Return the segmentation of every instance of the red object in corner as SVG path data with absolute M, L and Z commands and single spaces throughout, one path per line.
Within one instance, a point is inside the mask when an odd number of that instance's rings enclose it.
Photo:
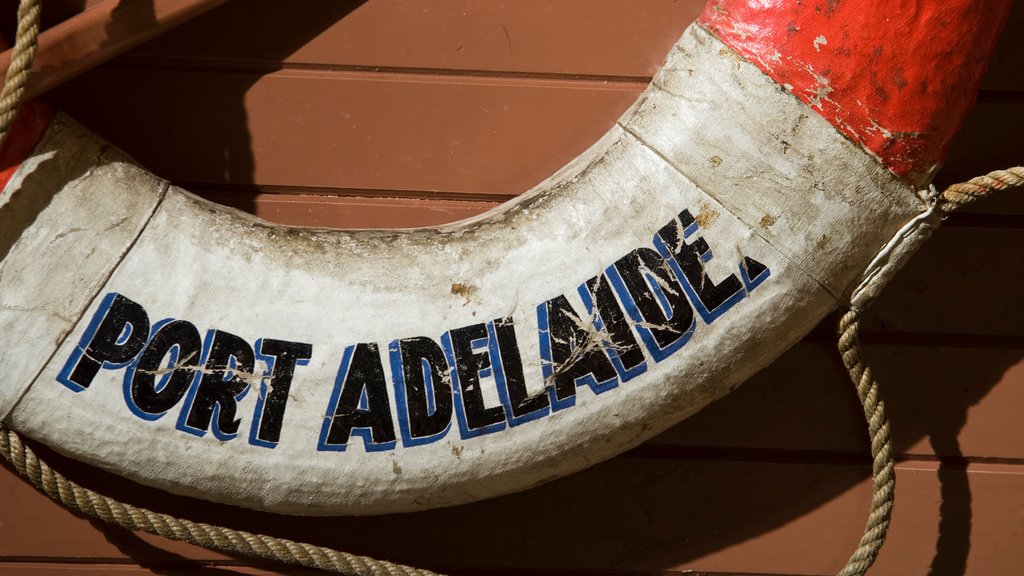
M 0 194 L 1 196 L 9 181 L 23 161 L 32 151 L 46 130 L 53 115 L 53 111 L 51 107 L 37 100 L 32 100 L 22 105 L 0 150 Z
M 0 146 L 0 197 L 2 197 L 8 183 L 21 164 L 29 155 L 45 132 L 54 113 L 53 109 L 44 103 L 37 100 L 31 100 L 22 104 L 14 120 L 4 141 Z M 0 34 L 0 50 L 5 49 L 9 46 L 5 38 Z M 6 74 L 6 70 L 0 70 L 0 74 Z
M 975 100 L 977 89 L 1010 8 L 1011 0 L 801 0 L 712 0 L 698 21 L 835 125 L 842 132 L 878 156 L 893 173 L 922 182 L 943 159 L 948 145 Z

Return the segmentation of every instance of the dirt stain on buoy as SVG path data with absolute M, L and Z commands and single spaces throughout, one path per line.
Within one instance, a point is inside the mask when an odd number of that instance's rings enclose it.
M 476 287 L 468 284 L 460 283 L 453 283 L 450 290 L 451 294 L 459 296 L 464 299 L 466 304 L 468 304 L 477 291 Z
M 697 215 L 695 216 L 695 220 L 701 229 L 706 229 L 713 225 L 720 215 L 718 211 L 714 210 L 710 205 L 702 203 Z

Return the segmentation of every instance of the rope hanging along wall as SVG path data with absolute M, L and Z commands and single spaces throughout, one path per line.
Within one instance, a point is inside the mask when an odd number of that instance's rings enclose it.
M 180 411 L 176 430 L 202 438 L 209 431 L 222 445 L 233 447 L 239 422 L 216 417 L 215 406 L 223 412 L 241 407 L 243 388 L 266 386 L 265 379 L 286 378 L 269 364 L 263 373 L 257 370 L 253 358 L 273 356 L 277 367 L 289 366 L 288 380 L 299 367 L 318 362 L 315 352 L 323 348 L 315 333 L 300 341 L 260 339 L 253 346 L 223 329 L 210 329 L 206 344 L 195 344 L 204 365 L 182 359 L 162 367 L 163 356 L 148 357 L 146 350 L 158 350 L 157 343 L 172 336 L 169 328 L 195 331 L 194 320 L 209 313 L 201 307 L 171 313 L 187 319 L 150 327 L 146 309 L 176 308 L 182 302 L 158 302 L 152 295 L 125 282 L 126 271 L 137 270 L 153 252 L 167 248 L 154 239 L 168 237 L 164 227 L 168 215 L 192 214 L 201 230 L 222 230 L 226 243 L 259 243 L 269 252 L 287 250 L 293 263 L 303 252 L 327 245 L 347 249 L 349 254 L 370 251 L 385 261 L 408 261 L 414 253 L 436 256 L 437 245 L 462 255 L 461 237 L 468 237 L 470 246 L 489 245 L 500 253 L 513 252 L 508 246 L 526 246 L 523 269 L 531 273 L 513 282 L 502 276 L 475 279 L 497 303 L 475 302 L 473 312 L 496 320 L 482 323 L 454 314 L 435 326 L 410 323 L 401 318 L 392 318 L 391 333 L 356 333 L 337 343 L 345 352 L 337 379 L 327 378 L 326 395 L 335 418 L 326 420 L 320 430 L 319 449 L 325 453 L 346 451 L 345 458 L 362 465 L 348 471 L 366 477 L 378 472 L 374 453 L 393 451 L 398 442 L 410 453 L 428 454 L 437 438 L 461 436 L 463 458 L 481 471 L 473 482 L 460 486 L 472 499 L 517 489 L 529 484 L 532 477 L 583 467 L 582 463 L 564 455 L 565 440 L 607 411 L 620 408 L 611 402 L 627 402 L 635 420 L 623 419 L 620 428 L 625 430 L 638 420 L 655 422 L 648 436 L 695 410 L 765 363 L 791 341 L 775 348 L 760 348 L 748 339 L 725 356 L 757 359 L 742 372 L 721 378 L 721 389 L 710 394 L 697 388 L 675 392 L 668 411 L 654 406 L 665 404 L 655 381 L 682 382 L 690 369 L 681 350 L 690 350 L 715 339 L 734 341 L 742 317 L 765 305 L 778 313 L 774 330 L 797 337 L 828 310 L 852 283 L 855 287 L 852 310 L 844 319 L 840 344 L 847 366 L 858 387 L 872 431 L 872 451 L 875 456 L 876 495 L 865 539 L 844 573 L 859 574 L 868 568 L 884 538 L 891 506 L 892 458 L 884 409 L 877 396 L 877 387 L 860 359 L 857 342 L 858 314 L 950 205 L 947 200 L 930 198 L 922 211 L 920 198 L 907 192 L 904 179 L 918 181 L 918 169 L 935 160 L 936 150 L 927 143 L 900 140 L 885 142 L 884 165 L 845 138 L 858 131 L 854 123 L 835 128 L 819 116 L 807 117 L 802 111 L 831 105 L 833 98 L 822 100 L 821 86 L 811 94 L 799 93 L 801 79 L 794 78 L 797 100 L 778 89 L 779 76 L 785 77 L 786 71 L 770 65 L 760 69 L 748 63 L 735 64 L 728 50 L 732 49 L 756 62 L 759 54 L 747 54 L 741 38 L 726 38 L 728 49 L 710 32 L 734 29 L 723 25 L 722 18 L 744 18 L 746 6 L 719 2 L 708 8 L 700 26 L 688 31 L 641 102 L 602 142 L 555 178 L 521 200 L 485 218 L 457 226 L 406 234 L 360 233 L 325 233 L 267 229 L 265 225 L 204 205 L 171 187 L 153 184 L 153 204 L 139 207 L 139 231 L 128 240 L 129 252 L 117 255 L 116 264 L 101 271 L 103 289 L 86 295 L 82 309 L 76 313 L 82 326 L 61 326 L 54 329 L 71 334 L 52 355 L 58 361 L 42 368 L 43 376 L 25 386 L 5 393 L 0 404 L 6 421 L 31 431 L 32 436 L 75 452 L 62 435 L 76 434 L 75 430 L 52 430 L 30 409 L 40 393 L 72 409 L 82 409 L 84 402 L 106 402 L 100 395 L 110 372 L 129 371 L 124 380 L 133 385 L 124 398 L 133 412 L 124 419 L 124 427 L 155 422 L 172 408 Z M 805 200 L 789 197 L 773 198 L 783 218 L 781 230 L 790 231 L 822 225 L 845 231 L 850 258 L 837 264 L 806 247 L 799 237 L 751 236 L 749 208 L 734 203 L 738 195 L 729 186 L 746 188 L 747 178 L 730 179 L 728 170 L 737 170 L 731 157 L 713 176 L 694 167 L 686 153 L 719 136 L 695 130 L 695 141 L 676 142 L 664 140 L 679 129 L 668 124 L 668 118 L 692 117 L 677 111 L 708 100 L 724 102 L 726 111 L 706 110 L 711 125 L 738 124 L 741 130 L 750 123 L 760 129 L 766 121 L 742 117 L 751 102 L 778 104 L 780 118 L 799 118 L 788 128 L 794 132 L 784 151 L 773 151 L 780 143 L 766 140 L 762 153 L 799 157 L 801 146 L 816 144 L 815 157 L 827 167 L 814 178 L 826 179 L 834 194 L 853 187 L 848 184 L 866 181 L 879 188 L 873 192 L 892 201 L 893 212 L 879 219 L 880 226 L 865 226 L 861 213 L 837 209 L 810 223 L 788 222 L 791 207 Z M 249 452 L 266 455 L 267 469 L 247 479 L 239 475 L 237 493 L 214 491 L 201 466 L 206 458 L 222 461 L 224 449 L 196 443 L 195 464 L 188 463 L 195 489 L 210 489 L 211 498 L 229 500 L 253 493 L 252 486 L 265 484 L 274 490 L 242 504 L 291 512 L 320 512 L 338 510 L 382 512 L 417 506 L 435 506 L 457 503 L 444 498 L 443 490 L 416 481 L 417 461 L 427 461 L 432 469 L 439 464 L 428 457 L 405 462 L 410 484 L 368 494 L 347 492 L 316 481 L 317 470 L 310 468 L 313 487 L 296 485 L 285 491 L 273 474 L 274 457 L 291 458 L 300 449 L 288 444 L 287 430 L 264 425 L 284 415 L 284 401 L 272 408 L 268 388 L 262 388 L 253 418 Z M 120 525 L 232 550 L 351 573 L 409 570 L 301 544 L 177 520 L 112 501 L 72 485 L 38 462 L 9 428 L 0 446 L 19 470 L 27 474 L 50 495 L 89 514 L 97 514 Z M 569 301 L 575 291 L 534 282 L 535 271 L 563 250 L 551 252 L 544 239 L 521 220 L 526 211 L 538 211 L 552 219 L 569 208 L 578 213 L 582 205 L 591 210 L 572 223 L 575 234 L 586 234 L 586 246 L 600 245 L 603 250 L 592 262 L 579 261 L 579 271 L 569 270 L 565 285 L 578 288 L 581 305 Z M 346 368 L 356 364 L 379 376 L 380 388 L 372 388 L 379 380 L 362 382 L 363 389 L 383 391 L 377 400 L 399 408 L 375 413 L 398 421 L 397 425 L 358 419 L 375 415 L 372 406 L 342 410 L 351 380 Z M 550 448 L 517 472 L 523 484 L 509 483 L 504 462 L 489 461 L 473 450 L 484 444 L 501 460 L 501 448 L 514 446 L 516 442 L 541 443 Z M 509 395 L 519 394 L 518 400 L 487 408 L 471 396 L 483 369 L 459 370 L 467 361 L 483 363 L 485 358 L 505 380 L 496 383 Z M 435 282 L 426 282 L 424 302 L 445 302 L 453 296 L 447 287 L 448 273 L 463 266 L 462 261 L 438 259 L 419 269 L 414 261 L 408 266 Z M 391 279 L 371 264 L 349 258 L 339 262 L 339 270 L 349 265 L 362 272 L 347 276 L 369 278 L 384 301 L 415 284 L 404 278 L 392 288 Z M 717 227 L 699 222 L 686 208 L 701 202 L 720 203 L 730 215 Z M 609 213 L 630 214 L 633 218 L 620 229 L 584 232 L 592 222 Z M 44 150 L 69 134 L 78 135 L 77 128 L 59 116 L 40 146 Z M 181 396 L 168 403 L 152 381 L 149 398 L 140 392 L 156 376 L 165 376 L 170 386 L 180 382 Z M 713 261 L 709 244 L 729 233 L 742 240 L 743 252 L 731 254 L 717 244 Z M 582 460 L 605 457 L 645 438 L 642 434 L 626 439 Z M 214 386 L 235 386 L 242 386 L 234 399 L 203 396 Z M 21 10 L 27 31 L 38 16 L 38 2 L 26 2 Z M 109 466 L 128 476 L 149 472 L 120 468 L 127 459 L 110 453 Z M 305 510 L 297 503 L 324 491 L 328 497 L 317 509 Z M 411 391 L 431 386 L 435 393 L 433 411 L 427 402 L 415 410 L 422 400 Z M 530 345 L 516 335 L 535 324 L 542 338 Z M 773 165 L 761 158 L 743 158 L 741 169 Z M 460 341 L 487 340 L 486 352 L 459 346 Z M 434 376 L 406 369 L 418 359 L 435 371 Z M 725 180 L 726 186 L 710 194 L 702 190 L 708 180 Z M 519 370 L 526 379 L 536 371 L 542 392 L 536 394 L 537 386 L 517 380 Z M 527 303 L 524 308 L 500 317 L 496 310 L 507 310 L 509 301 Z M 749 21 L 767 25 L 782 19 L 755 14 Z M 233 350 L 220 365 L 213 361 L 220 346 Z M 383 358 L 390 360 L 392 393 L 388 391 Z M 625 191 L 622 206 L 616 205 L 608 190 Z M 992 181 L 1007 182 L 1020 171 L 1014 168 Z M 799 51 L 779 53 L 780 60 L 806 55 Z M 651 245 L 634 246 L 634 238 L 652 237 Z M 128 170 L 135 182 L 148 182 L 148 176 Z M 512 354 L 525 358 L 519 362 L 497 363 L 498 358 L 507 360 Z M 447 401 L 448 423 L 436 418 Z M 694 182 L 682 181 L 673 171 L 686 171 Z M 884 244 L 880 255 L 861 249 Z M 440 342 L 412 334 L 441 334 Z M 19 52 L 31 50 L 22 39 L 19 25 Z M 722 91 L 721 98 L 706 98 L 707 90 Z M 281 495 L 295 493 L 297 502 L 281 501 Z M 64 190 L 58 199 L 73 198 L 75 190 Z M 297 407 L 292 406 L 285 423 L 294 421 Z M 744 134 L 755 141 L 766 135 L 749 132 Z M 330 289 L 336 278 L 319 278 Z M 393 256 L 385 247 L 399 246 L 399 254 Z M 649 203 L 638 210 L 637 198 L 645 198 Z M 441 286 L 440 294 L 430 294 L 430 285 Z M 619 385 L 635 379 L 631 385 L 645 383 L 632 389 Z M 272 325 L 274 310 L 261 320 Z M 258 452 L 269 444 L 275 445 L 274 452 Z M 143 481 L 159 484 L 160 478 L 142 477 Z M 800 189 L 800 175 L 788 175 Z M 523 237 L 509 238 L 512 230 L 522 231 Z M 779 294 L 798 295 L 782 303 Z M 181 352 L 191 341 L 175 342 Z M 278 233 L 287 238 L 286 245 L 274 239 Z M 204 399 L 210 402 L 204 419 L 202 408 Z M 553 243 L 560 249 L 565 240 L 557 237 Z M 177 240 L 189 242 L 188 230 Z M 366 450 L 362 456 L 354 453 L 360 445 Z M 55 381 L 65 387 L 44 388 Z M 660 298 L 668 305 L 650 306 Z M 722 140 L 734 140 L 736 135 L 727 133 Z M 435 277 L 428 274 L 438 269 L 445 273 Z M 151 441 L 160 442 L 164 437 L 157 433 Z M 167 485 L 168 490 L 183 490 L 181 486 Z M 871 151 L 871 140 L 860 142 Z M 299 317 L 293 325 L 308 324 Z M 576 391 L 589 388 L 592 396 Z M 819 40 L 814 41 L 815 53 L 820 49 Z M 17 250 L 8 262 L 17 262 Z M 809 263 L 827 261 L 816 268 Z M 693 101 L 680 94 L 694 94 Z M 595 198 L 612 204 L 593 203 Z M 440 377 L 449 372 L 450 382 Z M 716 382 L 716 373 L 706 377 Z M 578 310 L 586 308 L 589 318 Z

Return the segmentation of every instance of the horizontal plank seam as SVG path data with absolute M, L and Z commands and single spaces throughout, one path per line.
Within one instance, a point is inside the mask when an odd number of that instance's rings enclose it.
M 151 560 L 147 558 L 142 561 L 129 558 L 115 557 L 41 556 L 0 556 L 0 563 L 9 564 L 45 565 L 62 566 L 98 565 L 107 565 L 117 567 L 137 567 L 150 570 L 171 569 L 201 569 L 213 566 L 243 566 L 257 568 L 277 568 L 281 565 L 270 563 L 260 563 L 251 561 L 227 559 L 173 558 Z
M 868 345 L 885 345 L 995 350 L 1024 350 L 1024 336 L 1014 335 L 951 333 L 898 330 L 865 330 L 861 336 L 862 342 Z M 835 338 L 833 327 L 824 321 L 804 338 L 806 342 L 831 344 Z
M 947 227 L 970 228 L 1022 229 L 1024 229 L 1024 214 L 1003 214 L 980 212 L 959 212 L 950 216 L 943 222 L 943 226 Z
M 72 557 L 0 556 L 0 564 L 20 564 L 43 568 L 48 566 L 59 567 L 70 567 L 88 565 L 100 567 L 107 566 L 120 568 L 131 567 L 154 571 L 166 570 L 187 571 L 214 568 L 234 568 L 245 567 L 257 569 L 265 569 L 274 573 L 295 574 L 317 573 L 307 569 L 274 564 L 252 563 L 227 559 L 163 559 L 139 562 L 127 558 L 105 557 L 86 558 Z M 775 573 L 771 574 L 742 572 L 698 572 L 690 570 L 633 570 L 521 568 L 515 569 L 475 568 L 449 569 L 450 576 L 535 576 L 539 575 L 552 576 L 676 576 L 684 574 L 688 576 L 789 576 L 785 574 Z
M 983 89 L 978 92 L 977 102 L 985 104 L 1024 104 L 1024 89 Z
M 123 56 L 99 66 L 100 69 L 134 71 L 191 72 L 214 72 L 220 74 L 264 75 L 285 70 L 296 70 L 327 73 L 349 72 L 373 74 L 442 76 L 545 80 L 579 82 L 597 82 L 646 86 L 652 81 L 653 75 L 638 75 L 527 71 L 510 69 L 492 70 L 461 68 L 336 64 L 233 59 L 140 57 Z M 978 93 L 977 102 L 985 104 L 1024 104 L 1024 90 L 982 88 Z
M 648 443 L 628 451 L 619 457 L 623 458 L 656 460 L 703 461 L 724 461 L 741 463 L 804 464 L 827 466 L 842 466 L 871 467 L 871 456 L 866 452 L 828 451 L 789 449 L 715 447 Z M 898 470 L 901 464 L 910 465 L 916 463 L 937 463 L 947 470 L 967 470 L 971 467 L 983 467 L 987 465 L 1021 467 L 1019 474 L 1024 475 L 1024 458 L 987 457 L 973 456 L 944 456 L 928 454 L 904 453 L 895 455 Z
M 408 199 L 429 201 L 433 200 L 502 203 L 516 198 L 519 194 L 476 191 L 452 191 L 417 189 L 368 188 L 236 183 L 218 183 L 199 181 L 180 181 L 177 185 L 201 195 L 212 198 L 218 196 L 240 198 L 257 194 L 276 195 L 284 199 L 290 196 L 315 196 L 324 197 L 376 199 Z M 1004 214 L 980 212 L 963 212 L 952 215 L 942 223 L 944 227 L 968 228 L 1024 229 L 1024 214 Z
M 237 60 L 207 60 L 120 58 L 99 66 L 96 70 L 159 73 L 168 73 L 264 76 L 284 72 L 299 72 L 316 75 L 354 74 L 372 76 L 424 76 L 456 79 L 490 79 L 516 82 L 527 81 L 582 83 L 619 86 L 630 91 L 642 90 L 651 82 L 653 76 L 618 75 L 562 72 L 543 72 L 423 67 L 411 67 L 341 64 L 274 63 L 270 62 Z

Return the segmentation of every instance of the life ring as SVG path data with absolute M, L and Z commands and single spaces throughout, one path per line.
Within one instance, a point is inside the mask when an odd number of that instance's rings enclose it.
M 0 416 L 6 425 L 75 458 L 167 491 L 260 509 L 295 514 L 375 514 L 446 506 L 515 491 L 588 466 L 638 444 L 728 392 L 789 347 L 863 283 L 863 271 L 893 239 L 910 232 L 924 238 L 934 219 L 924 189 L 972 98 L 1010 2 L 962 0 L 913 9 L 910 2 L 809 2 L 780 7 L 750 0 L 715 0 L 681 38 L 642 99 L 594 147 L 523 197 L 479 217 L 449 226 L 403 231 L 332 231 L 279 227 L 199 199 L 146 172 L 64 116 L 26 118 L 26 129 L 45 127 L 37 145 L 10 175 L 0 199 L 0 256 Z M 972 30 L 955 50 L 933 38 L 939 30 Z M 911 52 L 928 70 L 907 64 Z

